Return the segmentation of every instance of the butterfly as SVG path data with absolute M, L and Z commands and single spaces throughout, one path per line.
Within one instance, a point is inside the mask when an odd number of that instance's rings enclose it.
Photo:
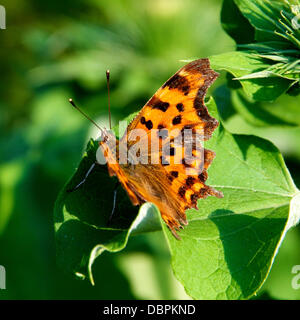
M 179 239 L 178 230 L 188 223 L 185 211 L 191 208 L 197 209 L 197 200 L 209 196 L 223 197 L 222 193 L 205 184 L 208 177 L 207 170 L 215 156 L 215 152 L 203 148 L 201 142 L 209 139 L 219 124 L 217 120 L 210 116 L 204 101 L 207 90 L 219 75 L 210 68 L 209 59 L 200 59 L 191 62 L 183 67 L 164 83 L 129 124 L 122 138 L 118 141 L 112 132 L 104 129 L 99 145 L 106 161 L 108 170 L 110 176 L 116 176 L 127 193 L 133 205 L 140 205 L 146 202 L 152 202 L 159 208 L 162 218 L 174 236 Z M 185 152 L 189 145 L 194 161 L 188 161 Z M 188 129 L 191 133 L 186 140 L 181 134 Z M 125 161 L 120 161 L 122 150 L 126 148 Z M 136 157 L 140 160 L 141 150 L 146 161 L 136 161 Z M 181 161 L 174 161 L 176 159 L 181 157 Z M 171 130 L 174 135 L 168 135 Z

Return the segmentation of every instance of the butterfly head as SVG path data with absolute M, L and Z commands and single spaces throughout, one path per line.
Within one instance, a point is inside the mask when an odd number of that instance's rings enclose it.
M 101 130 L 101 134 L 99 138 L 98 139 L 100 146 L 102 143 L 106 143 L 109 140 L 113 138 L 111 137 L 115 135 L 110 131 L 112 130 L 106 130 L 108 129 L 104 128 Z
M 98 140 L 99 144 L 99 148 L 97 154 L 97 162 L 101 164 L 112 163 L 116 163 L 116 158 L 118 146 L 118 141 L 115 135 L 111 130 L 107 130 L 106 128 L 102 128 L 101 134 Z

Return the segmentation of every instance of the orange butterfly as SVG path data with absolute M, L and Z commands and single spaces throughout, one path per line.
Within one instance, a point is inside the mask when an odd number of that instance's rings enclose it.
M 124 135 L 120 140 L 116 140 L 114 134 L 106 130 L 102 130 L 102 139 L 100 146 L 107 163 L 108 171 L 111 176 L 117 176 L 124 189 L 126 190 L 133 205 L 140 205 L 147 201 L 154 203 L 160 211 L 162 218 L 176 238 L 180 239 L 176 231 L 188 224 L 185 211 L 190 208 L 197 208 L 197 200 L 211 195 L 221 198 L 224 194 L 204 184 L 207 178 L 207 170 L 215 156 L 213 151 L 202 148 L 196 142 L 208 140 L 218 125 L 218 121 L 210 116 L 204 103 L 204 99 L 208 88 L 219 75 L 210 68 L 209 59 L 199 59 L 188 64 L 175 73 L 152 97 L 128 126 Z M 143 146 L 148 146 L 142 152 L 147 162 L 135 162 L 130 158 L 140 157 Z M 190 145 L 194 162 L 188 161 L 185 152 Z M 126 155 L 129 160 L 124 162 L 120 161 L 123 146 L 126 146 Z M 189 130 L 193 133 L 187 139 L 180 137 L 184 130 Z M 133 133 L 137 131 L 142 132 L 139 136 Z M 182 161 L 174 161 L 179 157 Z M 183 143 L 176 144 L 176 140 Z M 169 136 L 169 131 L 174 133 Z M 165 148 L 169 152 L 164 152 Z M 154 130 L 158 131 L 153 134 Z M 138 144 L 139 148 L 135 148 Z

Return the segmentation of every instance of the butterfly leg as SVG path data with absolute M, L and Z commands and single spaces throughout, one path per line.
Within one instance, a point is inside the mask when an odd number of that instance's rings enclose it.
M 97 163 L 93 163 L 87 172 L 83 180 L 73 188 L 67 190 L 67 192 L 72 192 L 78 189 L 81 185 L 85 183 L 86 180 L 94 168 L 96 164 Z
M 114 192 L 113 195 L 113 205 L 111 213 L 107 223 L 107 225 L 110 225 L 111 221 L 115 211 L 116 205 L 117 196 L 117 192 L 119 184 L 119 182 L 117 182 L 115 186 Z

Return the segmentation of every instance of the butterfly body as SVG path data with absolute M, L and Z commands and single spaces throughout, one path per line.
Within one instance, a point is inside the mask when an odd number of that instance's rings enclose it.
M 126 190 L 133 205 L 139 205 L 146 201 L 154 203 L 160 211 L 162 217 L 175 237 L 179 238 L 176 232 L 180 228 L 188 223 L 185 212 L 188 208 L 197 208 L 197 200 L 211 195 L 221 197 L 222 193 L 205 184 L 207 177 L 207 170 L 215 155 L 213 151 L 205 149 L 200 142 L 208 140 L 218 124 L 217 120 L 210 116 L 204 102 L 204 98 L 208 88 L 219 74 L 210 69 L 209 59 L 200 59 L 192 62 L 182 68 L 165 83 L 146 104 L 139 113 L 128 126 L 124 136 L 118 141 L 111 132 L 104 132 L 100 146 L 107 163 L 109 174 L 117 176 L 124 189 Z

